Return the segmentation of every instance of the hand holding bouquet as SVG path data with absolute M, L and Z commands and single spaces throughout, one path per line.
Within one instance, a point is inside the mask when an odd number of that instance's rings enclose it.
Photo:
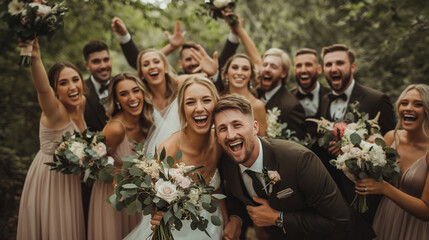
M 369 120 L 369 114 L 358 112 L 359 103 L 351 104 L 351 112 L 347 112 L 345 122 L 339 122 L 333 123 L 325 119 L 317 120 L 310 120 L 318 123 L 318 129 L 325 134 L 318 142 L 322 146 L 331 141 L 336 141 L 336 146 L 340 147 L 341 151 L 337 158 L 329 162 L 338 169 L 342 170 L 349 179 L 354 182 L 358 179 L 373 178 L 377 181 L 382 182 L 385 178 L 392 182 L 398 182 L 400 175 L 400 169 L 397 164 L 398 155 L 396 150 L 386 145 L 379 131 L 378 121 L 379 115 L 378 113 L 375 119 Z M 366 196 L 356 194 L 351 206 L 360 213 L 365 213 L 368 209 L 366 202 Z
M 75 175 L 80 174 L 82 182 L 92 184 L 95 180 L 99 179 L 107 183 L 111 183 L 114 179 L 110 174 L 114 169 L 114 159 L 107 155 L 107 148 L 104 142 L 105 137 L 98 132 L 91 132 L 87 130 L 81 133 L 76 131 L 72 134 L 67 131 L 62 140 L 55 149 L 54 157 L 54 161 L 46 163 L 45 164 L 52 167 L 51 169 L 64 174 L 73 174 Z
M 233 11 L 235 7 L 236 0 L 205 0 L 205 2 L 201 5 L 204 9 L 208 10 L 208 15 L 217 20 L 217 18 L 223 18 L 223 16 L 222 11 L 226 12 L 231 11 Z M 227 14 L 226 17 L 228 19 L 229 23 L 232 27 L 236 25 L 238 23 L 238 19 L 236 15 L 232 14 Z
M 21 0 L 12 0 L 7 7 L 7 11 L 2 12 L 0 16 L 6 21 L 10 29 L 14 31 L 22 42 L 30 41 L 35 39 L 35 37 L 43 35 L 50 35 L 61 25 L 67 9 L 64 5 L 64 3 L 56 4 L 39 0 L 35 1 Z M 31 65 L 31 58 L 32 44 L 29 44 L 25 47 L 21 48 L 21 56 L 19 62 L 19 64 L 27 67 Z
M 156 227 L 152 234 L 152 239 L 173 239 L 171 230 L 174 225 L 175 229 L 180 230 L 183 225 L 182 220 L 187 220 L 192 221 L 190 225 L 192 230 L 198 229 L 208 234 L 206 229 L 210 221 L 201 216 L 201 212 L 203 209 L 210 213 L 214 213 L 217 209 L 219 204 L 216 199 L 221 199 L 226 196 L 219 194 L 212 194 L 214 188 L 207 185 L 201 174 L 197 173 L 199 182 L 194 182 L 190 177 L 196 170 L 202 167 L 187 166 L 182 163 L 177 163 L 172 156 L 166 157 L 164 148 L 160 155 L 159 161 L 156 156 L 152 158 L 144 156 L 143 152 L 143 148 L 141 144 L 136 147 L 137 156 L 129 156 L 123 158 L 122 174 L 115 175 L 116 182 L 115 193 L 109 199 L 110 203 L 119 211 L 127 207 L 127 214 L 133 214 L 142 210 L 144 215 L 152 214 L 160 211 L 164 212 L 160 225 Z M 213 225 L 220 226 L 221 220 L 218 216 L 212 215 L 210 220 Z M 181 151 L 179 150 L 175 156 L 178 161 L 181 157 Z

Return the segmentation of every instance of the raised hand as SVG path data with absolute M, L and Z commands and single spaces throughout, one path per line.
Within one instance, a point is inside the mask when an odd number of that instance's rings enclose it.
M 168 39 L 170 44 L 173 48 L 177 48 L 181 46 L 183 43 L 184 36 L 186 35 L 186 31 L 182 32 L 181 31 L 181 26 L 180 21 L 176 20 L 176 23 L 174 33 L 171 35 L 168 31 L 164 31 L 164 32 Z
M 115 16 L 112 20 L 112 22 L 111 27 L 113 31 L 117 34 L 121 36 L 124 36 L 128 34 L 128 31 L 124 23 L 120 18 L 116 17 Z
M 225 21 L 228 25 L 229 26 L 231 31 L 233 34 L 238 35 L 238 33 L 237 29 L 239 28 L 243 28 L 244 24 L 244 19 L 243 19 L 236 13 L 231 10 L 227 10 L 229 11 L 221 11 L 222 14 Z M 233 27 L 231 24 L 231 16 L 235 16 L 238 20 L 238 24 L 235 24 Z
M 256 202 L 262 204 L 259 206 L 254 207 L 249 205 L 246 208 L 250 217 L 256 226 L 261 227 L 274 226 L 276 221 L 279 214 L 279 211 L 276 210 L 271 208 L 267 200 L 262 198 L 255 197 L 252 199 Z
M 218 61 L 218 54 L 216 50 L 213 54 L 213 58 L 210 57 L 201 45 L 197 45 L 198 50 L 192 48 L 190 49 L 192 53 L 191 56 L 199 63 L 198 67 L 194 69 L 193 73 L 197 73 L 201 71 L 205 72 L 208 76 L 214 76 L 218 71 L 218 66 L 219 68 Z

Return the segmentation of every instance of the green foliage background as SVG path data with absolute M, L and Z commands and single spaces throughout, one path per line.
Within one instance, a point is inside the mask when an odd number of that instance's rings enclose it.
M 292 56 L 298 48 L 309 47 L 320 51 L 323 46 L 335 43 L 345 43 L 357 52 L 357 64 L 356 81 L 387 93 L 393 102 L 406 85 L 413 83 L 427 83 L 429 68 L 427 44 L 429 39 L 429 1 L 411 0 L 404 1 L 394 0 L 310 0 L 292 1 L 264 0 L 238 0 L 237 9 L 245 20 L 245 27 L 255 42 L 261 53 L 272 46 L 284 49 Z M 229 30 L 224 21 L 214 21 L 206 16 L 198 16 L 196 13 L 202 0 L 171 0 L 166 10 L 137 0 L 66 0 L 70 10 L 65 19 L 65 26 L 55 34 L 53 39 L 39 38 L 43 60 L 47 69 L 57 61 L 69 61 L 77 65 L 85 76 L 89 75 L 83 64 L 82 48 L 88 41 L 96 39 L 104 41 L 110 46 L 110 52 L 113 59 L 113 74 L 125 71 L 133 71 L 127 64 L 113 35 L 110 27 L 111 19 L 115 16 L 122 18 L 140 48 L 154 47 L 160 48 L 167 43 L 163 30 L 173 31 L 176 18 L 182 22 L 182 29 L 187 32 L 185 41 L 194 41 L 203 45 L 210 54 L 222 48 Z M 38 135 L 40 112 L 36 92 L 30 78 L 29 70 L 18 66 L 19 53 L 16 37 L 8 31 L 7 26 L 1 21 L 0 26 L 0 85 L 0 175 L 2 179 L 0 183 L 0 239 L 15 239 L 19 199 L 26 173 L 36 152 L 39 148 Z M 178 54 L 173 52 L 169 58 L 172 65 L 176 65 Z M 5 10 L 9 1 L 1 0 L 0 5 L 1 11 Z M 295 82 L 290 74 L 288 86 L 294 86 Z

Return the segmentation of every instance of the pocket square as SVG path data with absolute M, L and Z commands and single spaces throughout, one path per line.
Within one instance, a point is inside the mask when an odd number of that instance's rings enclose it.
M 277 197 L 278 199 L 282 199 L 290 197 L 292 195 L 293 191 L 291 188 L 287 188 L 287 189 L 282 190 L 278 192 L 277 193 Z

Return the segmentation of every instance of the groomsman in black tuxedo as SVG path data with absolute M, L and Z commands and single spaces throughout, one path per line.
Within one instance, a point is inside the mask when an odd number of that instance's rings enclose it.
M 109 54 L 107 45 L 100 41 L 92 41 L 84 46 L 83 53 L 86 67 L 92 75 L 84 82 L 88 89 L 86 96 L 86 101 L 84 117 L 88 128 L 93 131 L 102 131 L 108 119 L 105 113 L 108 107 L 107 99 L 108 93 L 108 85 L 111 78 L 111 59 Z M 87 232 L 87 227 L 89 204 L 92 187 L 82 183 L 82 198 L 86 230 Z
M 85 120 L 89 129 L 96 131 L 101 131 L 104 127 L 107 121 L 107 117 L 105 113 L 108 107 L 107 99 L 109 82 L 111 78 L 111 60 L 107 45 L 100 41 L 92 41 L 85 45 L 83 52 L 85 60 L 85 65 L 92 75 L 84 82 L 88 88 L 89 92 L 86 97 L 87 101 L 85 111 Z
M 294 60 L 294 73 L 297 84 L 298 83 L 299 87 L 292 89 L 291 92 L 299 101 L 305 110 L 305 118 L 320 118 L 320 104 L 322 97 L 330 91 L 330 89 L 322 85 L 318 80 L 319 75 L 322 73 L 322 66 L 319 64 L 317 52 L 315 50 L 307 48 L 302 48 L 296 52 Z M 311 136 L 315 137 L 317 134 L 317 125 L 311 122 L 305 122 L 306 126 L 306 130 Z
M 241 96 L 233 94 L 222 98 L 216 105 L 214 111 L 215 128 L 218 141 L 228 156 L 221 160 L 220 168 L 223 185 L 227 198 L 227 204 L 230 220 L 224 230 L 225 239 L 230 239 L 236 237 L 241 225 L 241 218 L 247 211 L 255 226 L 264 228 L 270 239 L 325 239 L 334 233 L 344 231 L 349 228 L 350 212 L 336 185 L 316 155 L 306 148 L 294 142 L 275 139 L 262 139 L 257 137 L 258 129 L 258 123 L 254 119 L 251 104 Z
M 368 113 L 370 119 L 374 118 L 380 111 L 379 126 L 380 124 L 382 135 L 395 127 L 395 116 L 391 102 L 385 94 L 379 91 L 363 86 L 356 81 L 353 76 L 356 68 L 355 57 L 355 53 L 345 45 L 335 44 L 322 49 L 322 54 L 325 76 L 331 88 L 331 92 L 323 97 L 321 103 L 321 116 L 331 120 L 343 119 L 346 112 L 350 104 L 359 101 L 360 105 L 359 111 Z M 340 149 L 332 145 L 323 155 L 318 156 L 324 161 L 325 165 L 348 203 L 353 201 L 355 194 L 355 184 L 346 177 L 341 171 L 336 169 L 327 162 L 339 155 Z M 377 195 L 372 195 L 367 198 L 369 211 L 363 214 L 356 215 L 356 221 L 361 222 L 353 225 L 361 229 L 355 229 L 349 236 L 353 236 L 357 233 L 364 234 L 360 239 L 371 239 L 375 236 L 371 227 L 381 196 Z
M 296 132 L 296 136 L 301 139 L 303 139 L 305 135 L 305 112 L 299 101 L 293 96 L 285 86 L 291 64 L 289 56 L 283 50 L 276 48 L 271 48 L 264 53 L 263 58 L 263 65 L 261 73 L 261 83 L 259 91 L 259 97 L 265 104 L 266 110 L 277 107 L 281 110 L 281 114 L 279 120 L 286 123 L 288 128 Z

